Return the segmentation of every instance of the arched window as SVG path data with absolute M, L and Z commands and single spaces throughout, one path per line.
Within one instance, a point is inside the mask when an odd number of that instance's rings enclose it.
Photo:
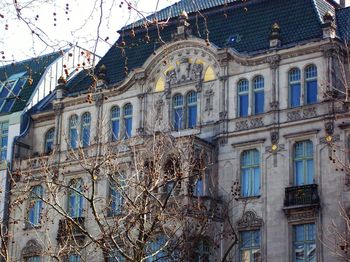
M 254 114 L 260 114 L 264 112 L 264 78 L 261 76 L 256 76 L 253 81 L 254 87 Z
M 78 146 L 78 116 L 76 115 L 72 115 L 69 120 L 69 136 L 70 146 L 72 149 L 76 149 Z
M 294 146 L 294 179 L 295 185 L 300 185 L 313 184 L 314 174 L 313 151 L 313 143 L 309 140 L 304 141 L 296 142 Z
M 124 138 L 128 138 L 131 137 L 132 133 L 132 120 L 133 108 L 132 104 L 128 103 L 129 104 L 124 105 L 123 111 L 124 123 Z
M 119 136 L 120 118 L 120 109 L 118 106 L 114 106 L 111 110 L 111 125 L 112 141 L 116 141 L 117 140 Z
M 183 127 L 183 104 L 184 106 L 183 100 L 183 96 L 180 94 L 178 94 L 173 97 L 173 125 L 175 130 L 181 130 Z
M 45 138 L 45 145 L 44 150 L 46 154 L 47 152 L 47 154 L 52 152 L 53 149 L 54 137 L 55 130 L 56 129 L 52 128 L 46 133 Z
M 72 179 L 69 184 L 70 188 L 68 194 L 68 214 L 73 218 L 83 217 L 83 212 L 84 198 L 82 194 L 83 194 L 83 183 L 82 179 L 78 178 L 80 179 Z
M 289 106 L 292 107 L 296 107 L 300 106 L 301 90 L 301 74 L 299 69 L 298 68 L 294 68 L 289 71 Z
M 317 67 L 314 65 L 309 65 L 305 70 L 305 99 L 306 97 L 305 103 L 308 104 L 316 103 L 317 101 Z
M 249 100 L 249 83 L 247 79 L 243 79 L 238 82 L 238 115 L 239 117 L 243 117 L 248 116 Z
M 28 216 L 28 226 L 30 227 L 34 227 L 39 225 L 40 224 L 40 220 L 41 212 L 43 204 L 42 198 L 43 196 L 43 190 L 42 186 L 39 185 L 37 186 L 32 187 L 30 195 L 29 209 Z
M 187 128 L 195 128 L 197 120 L 197 93 L 194 91 L 190 91 L 187 95 Z
M 81 124 L 81 139 L 82 147 L 85 147 L 89 146 L 90 142 L 90 130 L 91 120 L 91 116 L 89 112 L 87 112 L 82 115 Z
M 252 196 L 256 196 L 260 195 L 260 157 L 259 152 L 256 148 L 251 150 L 247 150 L 242 152 L 241 157 L 241 195 L 245 197 Z
M 204 240 L 198 240 L 196 244 L 194 254 L 194 261 L 197 262 L 209 262 L 210 254 L 210 246 L 208 242 Z

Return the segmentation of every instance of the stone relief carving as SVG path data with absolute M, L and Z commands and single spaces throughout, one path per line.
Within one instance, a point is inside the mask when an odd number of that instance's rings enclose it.
M 333 139 L 329 142 L 326 140 L 326 137 L 321 137 L 319 140 L 321 145 L 322 144 L 326 144 L 330 143 L 330 142 L 332 143 L 341 141 L 340 140 L 340 136 L 338 133 L 337 135 L 333 135 L 332 138 Z
M 212 88 L 213 84 L 209 89 L 205 91 L 204 95 L 205 99 L 205 111 L 207 111 L 209 115 L 211 113 L 209 112 L 213 110 L 213 98 L 215 93 L 214 92 Z
M 22 251 L 22 255 L 23 257 L 27 257 L 35 255 L 40 255 L 42 251 L 42 247 L 41 246 L 37 241 L 32 239 L 33 240 L 29 240 L 26 245 L 23 249 Z
M 310 118 L 318 116 L 317 115 L 317 111 L 316 107 L 310 107 L 312 108 L 308 108 L 301 110 L 296 110 L 288 112 L 287 113 L 287 120 L 289 121 L 293 121 Z
M 291 221 L 299 220 L 312 219 L 316 217 L 318 209 L 316 208 L 310 208 L 312 209 L 304 210 L 285 210 L 285 214 L 288 220 Z
M 257 118 L 255 118 L 248 120 L 244 120 L 236 122 L 235 127 L 236 125 L 236 131 L 247 130 L 247 129 L 256 128 L 264 126 L 263 118 L 261 117 Z
M 156 115 L 156 120 L 162 120 L 163 118 L 163 110 L 164 102 L 161 98 L 159 101 L 158 99 L 155 103 Z
M 203 69 L 203 65 L 201 64 L 195 64 L 191 63 L 189 58 L 181 58 L 180 62 L 177 64 L 175 69 L 169 70 L 166 74 L 166 82 L 171 85 L 181 84 L 184 83 L 192 81 L 199 81 L 202 77 Z
M 263 221 L 262 218 L 258 217 L 254 211 L 246 211 L 243 216 L 237 223 L 238 228 L 241 229 L 249 228 L 254 227 L 260 227 L 263 225 Z

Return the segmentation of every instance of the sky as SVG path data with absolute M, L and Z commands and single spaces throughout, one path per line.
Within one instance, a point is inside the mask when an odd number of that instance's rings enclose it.
M 67 47 L 71 43 L 95 52 L 100 56 L 104 55 L 110 47 L 118 38 L 117 30 L 128 24 L 176 2 L 180 0 L 131 0 L 129 1 L 121 0 L 8 0 L 0 0 L 0 65 L 22 60 L 48 53 Z M 99 40 L 96 45 L 97 34 L 100 36 Z M 100 31 L 97 30 L 100 23 Z M 129 2 L 132 6 L 127 6 Z

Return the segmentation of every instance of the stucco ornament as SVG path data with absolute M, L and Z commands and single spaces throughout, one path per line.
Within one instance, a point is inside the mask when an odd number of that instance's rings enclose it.
M 263 221 L 262 218 L 258 217 L 254 211 L 246 211 L 243 216 L 238 222 L 237 224 L 238 228 L 243 229 L 249 228 L 260 227 L 263 225 Z

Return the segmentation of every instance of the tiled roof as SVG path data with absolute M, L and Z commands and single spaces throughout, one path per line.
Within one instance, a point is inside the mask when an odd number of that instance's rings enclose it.
M 269 49 L 269 37 L 272 25 L 277 22 L 279 24 L 282 44 L 282 48 L 298 43 L 322 38 L 322 31 L 320 15 L 329 10 L 334 12 L 334 8 L 323 0 L 272 0 L 228 1 L 222 0 L 204 1 L 184 0 L 175 5 L 158 12 L 158 16 L 167 14 L 171 9 L 172 14 L 177 15 L 184 9 L 189 13 L 200 9 L 205 14 L 210 43 L 220 48 L 229 47 L 241 53 L 252 53 L 261 52 Z M 141 67 L 148 57 L 152 56 L 153 52 L 160 46 L 159 42 L 158 33 L 155 26 L 146 29 L 142 28 L 135 29 L 136 36 L 132 36 L 130 29 L 122 31 L 121 36 L 100 61 L 96 68 L 103 64 L 107 67 L 107 75 L 110 85 L 116 85 L 125 78 L 125 67 L 130 71 L 136 68 Z M 206 39 L 206 31 L 205 22 L 201 15 L 192 14 L 189 19 L 194 37 Z M 82 92 L 90 86 L 91 81 L 81 76 L 78 82 L 68 84 L 71 94 Z M 171 34 L 175 32 L 178 21 L 177 18 L 172 18 L 169 23 L 160 33 L 162 40 L 166 42 L 171 41 Z M 229 37 L 236 37 L 236 41 L 229 43 Z M 145 41 L 147 34 L 151 37 L 149 43 Z
M 243 2 L 240 0 L 183 0 L 176 3 L 157 12 L 147 17 L 147 21 L 152 21 L 155 19 L 162 21 L 171 18 L 178 17 L 184 10 L 188 14 L 208 9 L 215 7 L 220 6 L 234 2 Z M 136 27 L 142 26 L 146 21 L 145 19 L 141 19 L 129 25 L 125 26 L 122 30 L 129 29 Z
M 25 75 L 29 76 L 33 80 L 32 82 L 26 81 L 26 84 L 22 88 L 17 97 L 21 98 L 16 100 L 10 112 L 15 112 L 23 110 L 40 80 L 47 67 L 53 62 L 60 56 L 60 52 L 56 52 L 50 54 L 10 64 L 0 67 L 0 81 L 3 82 L 8 78 L 15 74 L 23 72 L 28 73 Z
M 336 15 L 337 24 L 338 30 L 338 35 L 344 40 L 349 42 L 350 40 L 350 7 L 346 7 L 348 8 L 345 8 L 337 10 Z

